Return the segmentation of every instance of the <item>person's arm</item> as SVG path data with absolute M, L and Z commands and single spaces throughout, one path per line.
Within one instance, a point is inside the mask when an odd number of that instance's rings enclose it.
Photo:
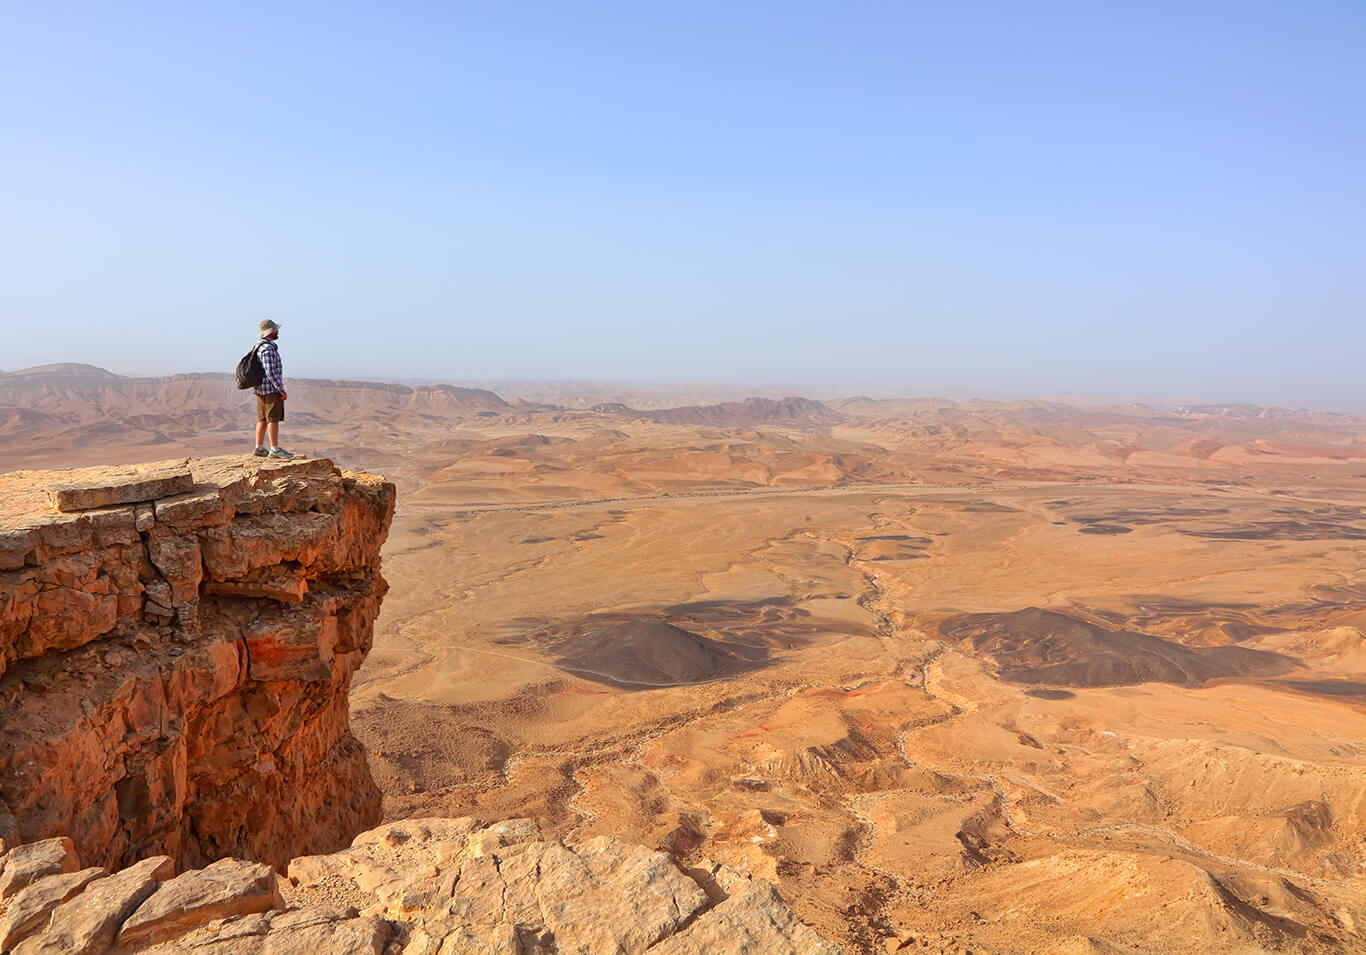
M 267 387 L 283 396 L 285 392 L 283 381 L 282 364 L 277 348 L 267 344 L 260 349 L 260 355 L 263 372 L 263 382 Z

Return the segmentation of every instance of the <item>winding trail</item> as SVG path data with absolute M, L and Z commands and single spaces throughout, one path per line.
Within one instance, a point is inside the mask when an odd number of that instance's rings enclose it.
M 597 498 L 574 498 L 499 504 L 450 504 L 429 500 L 412 500 L 423 491 L 439 488 L 438 484 L 423 482 L 423 486 L 410 494 L 404 511 L 407 516 L 433 516 L 432 512 L 449 515 L 466 515 L 505 512 L 529 512 L 582 509 L 610 505 L 623 506 L 667 502 L 748 498 L 866 495 L 882 492 L 910 493 L 930 501 L 940 495 L 991 494 L 1008 491 L 1059 488 L 1075 489 L 1079 486 L 1073 481 L 1021 481 L 993 483 L 930 484 L 914 481 L 884 483 L 876 482 L 853 482 L 836 485 L 814 485 L 787 487 L 757 487 L 651 493 Z M 1157 493 L 1174 493 L 1171 485 L 1134 482 L 1089 482 L 1084 485 L 1086 490 L 1108 489 L 1147 490 Z

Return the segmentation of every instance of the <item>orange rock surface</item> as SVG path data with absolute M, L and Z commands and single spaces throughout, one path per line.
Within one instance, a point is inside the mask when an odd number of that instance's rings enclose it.
M 157 851 L 190 866 L 233 854 L 281 864 L 300 853 L 336 848 L 379 817 L 379 794 L 348 721 L 347 699 L 352 675 L 370 649 L 373 624 L 387 586 L 379 571 L 379 553 L 394 509 L 394 487 L 379 477 L 339 472 L 325 458 L 266 463 L 236 457 L 191 460 L 192 488 L 170 498 L 60 514 L 44 499 L 49 488 L 93 489 L 124 476 L 109 469 L 17 472 L 0 478 L 0 838 L 14 844 L 68 835 L 83 860 L 114 868 Z

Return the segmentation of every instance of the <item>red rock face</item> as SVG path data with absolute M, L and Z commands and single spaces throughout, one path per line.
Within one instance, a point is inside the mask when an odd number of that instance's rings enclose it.
M 189 461 L 194 488 L 175 497 L 61 514 L 45 500 L 50 486 L 98 487 L 123 480 L 129 469 L 18 473 L 0 477 L 0 840 L 22 844 L 66 834 L 87 863 L 115 869 L 154 853 L 169 855 L 185 868 L 230 855 L 282 865 L 295 856 L 338 849 L 380 819 L 380 799 L 360 745 L 349 731 L 347 700 L 351 678 L 370 649 L 373 625 L 387 586 L 380 575 L 379 554 L 394 510 L 394 486 L 375 476 L 339 472 L 326 459 L 263 463 L 234 456 Z

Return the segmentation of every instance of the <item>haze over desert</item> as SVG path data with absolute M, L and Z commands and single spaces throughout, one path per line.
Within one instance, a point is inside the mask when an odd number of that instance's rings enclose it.
M 297 381 L 296 446 L 395 480 L 399 502 L 382 561 L 391 589 L 351 695 L 352 723 L 384 796 L 384 818 L 532 816 L 552 835 L 580 840 L 604 833 L 665 850 L 687 865 L 708 859 L 774 883 L 802 920 L 854 952 L 892 948 L 989 951 L 1324 951 L 1362 946 L 1366 730 L 1366 603 L 1360 542 L 1366 535 L 1366 439 L 1356 416 L 1243 406 L 1081 409 L 1046 403 L 773 399 L 639 411 L 616 404 L 572 411 L 477 390 Z M 241 449 L 240 397 L 224 375 L 133 381 L 75 365 L 0 375 L 5 470 Z

